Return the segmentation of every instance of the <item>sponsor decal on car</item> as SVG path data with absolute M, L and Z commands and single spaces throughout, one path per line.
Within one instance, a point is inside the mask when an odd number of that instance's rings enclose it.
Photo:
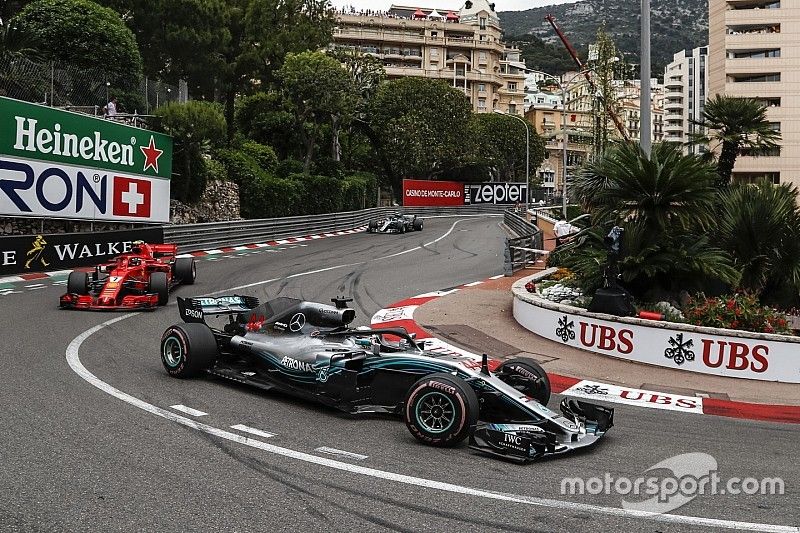
M 310 373 L 314 372 L 312 365 L 287 356 L 286 356 L 281 359 L 281 363 L 283 366 L 292 370 L 297 370 Z

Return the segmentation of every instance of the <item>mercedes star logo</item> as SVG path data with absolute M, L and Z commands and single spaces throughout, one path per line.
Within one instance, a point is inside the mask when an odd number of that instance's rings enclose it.
M 306 321 L 305 317 L 303 313 L 297 313 L 293 315 L 289 323 L 289 327 L 290 331 L 295 332 L 300 331 L 304 326 Z

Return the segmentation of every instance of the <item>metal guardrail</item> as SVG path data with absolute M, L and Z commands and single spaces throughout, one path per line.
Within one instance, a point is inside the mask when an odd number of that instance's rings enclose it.
M 189 252 L 201 250 L 244 245 L 289 237 L 332 232 L 366 226 L 369 221 L 396 212 L 428 216 L 501 215 L 506 206 L 487 204 L 481 205 L 457 207 L 385 207 L 346 212 L 263 219 L 246 219 L 230 221 L 168 226 L 163 227 L 165 242 L 177 243 L 181 252 Z
M 504 256 L 504 274 L 509 277 L 516 271 L 535 261 L 544 254 L 543 247 L 543 235 L 542 231 L 511 210 L 505 210 L 504 215 L 504 224 L 519 237 L 506 237 Z

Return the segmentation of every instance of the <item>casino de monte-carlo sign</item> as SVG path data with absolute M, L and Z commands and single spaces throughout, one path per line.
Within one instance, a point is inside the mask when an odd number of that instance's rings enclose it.
M 151 223 L 169 222 L 170 179 L 172 168 L 172 138 L 166 135 L 98 118 L 7 98 L 0 96 L 0 216 L 35 217 Z

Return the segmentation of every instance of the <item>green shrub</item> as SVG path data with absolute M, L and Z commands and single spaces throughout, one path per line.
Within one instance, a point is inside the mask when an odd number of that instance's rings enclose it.
M 225 165 L 216 159 L 205 159 L 205 165 L 206 181 L 228 181 L 229 177 Z
M 275 170 L 275 174 L 277 177 L 286 178 L 293 174 L 299 174 L 303 172 L 304 163 L 301 161 L 289 158 L 279 161 Z
M 230 179 L 239 185 L 241 211 L 243 218 L 262 218 L 288 216 L 300 213 L 302 187 L 291 180 L 279 178 L 263 171 L 256 160 L 242 151 L 227 149 L 217 151 L 216 156 L 226 169 Z
M 254 159 L 262 170 L 273 174 L 278 164 L 278 160 L 274 150 L 269 146 L 248 140 L 241 144 L 241 151 Z
M 358 172 L 345 177 L 341 182 L 341 211 L 350 211 L 375 206 L 377 199 L 377 178 L 374 174 L 366 172 Z
M 784 316 L 771 307 L 760 304 L 757 297 L 750 293 L 738 293 L 734 295 L 715 298 L 705 298 L 702 294 L 690 301 L 685 307 L 684 312 L 687 322 L 697 325 L 703 326 L 768 333 L 789 333 L 790 329 Z
M 334 177 L 301 173 L 290 175 L 287 179 L 296 183 L 301 192 L 300 201 L 301 210 L 305 214 L 314 214 L 336 212 L 340 210 L 341 200 L 341 180 Z
M 185 201 L 195 201 L 201 196 L 204 189 L 207 176 L 205 157 L 211 148 L 222 143 L 225 138 L 226 124 L 221 108 L 216 104 L 200 101 L 191 101 L 184 103 L 170 103 L 155 110 L 155 114 L 160 118 L 160 130 L 173 137 L 174 146 L 172 188 L 172 197 Z

